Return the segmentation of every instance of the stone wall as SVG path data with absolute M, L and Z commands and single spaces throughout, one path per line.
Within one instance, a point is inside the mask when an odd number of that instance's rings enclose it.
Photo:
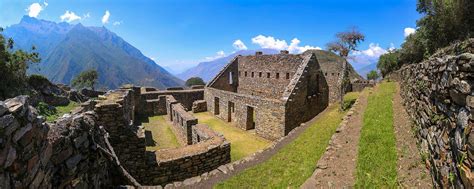
M 207 102 L 207 110 L 217 117 L 229 122 L 244 130 L 254 129 L 258 135 L 271 140 L 279 138 L 285 135 L 285 105 L 283 101 L 272 99 L 267 99 L 255 96 L 230 92 L 207 87 L 205 91 L 205 99 Z M 253 114 L 249 112 L 249 108 L 253 108 Z M 252 120 L 249 116 L 253 116 Z
M 207 110 L 207 102 L 204 100 L 199 100 L 194 102 L 192 108 L 192 112 L 195 113 L 206 112 Z
M 416 124 L 416 133 L 421 145 L 422 156 L 427 157 L 426 162 L 431 171 L 435 186 L 445 188 L 453 187 L 458 188 L 474 188 L 474 182 L 474 136 L 473 132 L 474 120 L 474 38 L 462 43 L 458 43 L 439 51 L 429 59 L 423 62 L 402 67 L 399 71 L 391 76 L 401 82 L 401 92 L 407 110 Z
M 197 125 L 193 128 L 196 132 L 195 136 L 199 135 L 201 137 L 198 143 L 180 148 L 159 150 L 155 152 L 155 157 L 148 159 L 148 165 L 147 176 L 144 183 L 150 185 L 164 185 L 176 181 L 180 181 L 209 172 L 225 164 L 230 163 L 230 143 L 227 142 L 224 137 L 218 135 L 207 127 L 206 125 Z
M 95 111 L 98 115 L 98 123 L 106 129 L 110 134 L 110 141 L 120 161 L 127 171 L 140 182 L 146 173 L 144 171 L 146 167 L 144 159 L 146 159 L 146 148 L 145 137 L 143 128 L 134 125 L 135 100 L 134 95 L 134 91 L 130 89 L 120 89 L 118 90 L 110 91 L 104 96 L 100 98 L 98 103 L 95 107 Z
M 159 99 L 161 95 L 162 96 L 171 95 L 178 101 L 182 104 L 184 108 L 188 111 L 192 110 L 192 106 L 193 102 L 199 100 L 203 100 L 204 98 L 204 90 L 202 89 L 188 89 L 186 90 L 171 90 L 157 91 L 153 91 L 143 92 L 143 89 L 141 95 L 144 100 L 148 100 Z
M 91 111 L 84 112 L 61 118 L 51 125 L 45 122 L 33 107 L 29 106 L 28 96 L 20 96 L 0 103 L 0 181 L 0 188 L 102 188 L 120 184 L 130 184 L 119 173 L 117 168 L 102 149 L 108 152 L 104 138 L 105 132 L 97 125 L 97 115 Z
M 350 86 L 351 90 L 349 91 L 357 92 L 361 92 L 364 88 L 368 87 L 372 87 L 376 84 L 375 83 L 374 81 L 364 80 L 354 80 L 356 81 L 352 81 Z
M 168 100 L 167 104 L 169 104 L 170 110 L 166 111 L 171 113 L 167 116 L 169 120 L 170 121 L 171 121 L 173 126 L 173 130 L 178 137 L 181 142 L 188 145 L 192 144 L 192 127 L 198 123 L 198 120 L 190 113 L 186 111 L 185 110 L 181 103 L 173 103 L 171 102 L 175 102 L 174 97 L 170 96 L 168 96 Z
M 329 102 L 328 100 L 329 96 L 328 85 L 315 56 L 307 57 L 306 64 L 302 64 L 298 69 L 293 79 L 283 95 L 283 99 L 287 99 L 285 114 L 285 135 L 302 123 L 308 121 L 321 112 L 327 107 Z

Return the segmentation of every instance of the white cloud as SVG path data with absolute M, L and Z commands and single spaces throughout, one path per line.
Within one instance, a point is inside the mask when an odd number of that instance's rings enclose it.
M 234 40 L 233 47 L 237 50 L 246 50 L 248 49 L 246 45 L 239 39 L 235 41 Z
M 360 51 L 356 51 L 350 54 L 350 61 L 356 69 L 361 66 L 370 64 L 377 63 L 380 56 L 388 52 L 386 49 L 382 48 L 379 44 L 371 43 L 370 42 L 369 48 L 365 50 Z
M 44 8 L 45 7 L 49 4 L 45 2 L 44 1 L 44 6 L 43 8 L 39 3 L 34 3 L 29 6 L 26 10 L 27 11 L 29 16 L 32 17 L 37 17 L 42 10 L 44 10 Z
M 252 39 L 252 43 L 259 45 L 261 48 L 265 48 L 281 50 L 289 48 L 288 47 L 287 42 L 284 40 L 275 39 L 275 38 L 271 36 L 267 36 L 259 35 L 253 38 Z
M 291 53 L 301 53 L 307 50 L 312 49 L 320 49 L 322 48 L 308 45 L 302 46 L 298 46 L 301 42 L 299 39 L 295 38 L 292 39 L 290 44 L 289 46 L 285 40 L 277 39 L 271 36 L 267 36 L 259 35 L 253 38 L 252 39 L 252 43 L 259 45 L 262 48 L 266 48 L 280 50 L 287 50 Z
M 417 31 L 415 30 L 417 29 L 408 27 L 404 29 L 404 36 L 407 37 L 410 35 L 415 33 Z
M 90 18 L 91 16 L 90 17 L 90 12 L 89 12 L 85 14 L 84 14 L 82 18 L 83 19 Z
M 295 38 L 293 39 L 292 39 L 290 44 L 288 48 L 288 51 L 291 53 L 301 53 L 307 51 L 305 50 L 316 49 L 320 50 L 323 48 L 317 47 L 306 45 L 301 47 L 300 45 L 299 47 L 300 41 L 300 40 L 296 38 Z
M 112 25 L 117 26 L 122 24 L 122 21 L 116 21 L 112 23 L 114 24 Z
M 75 20 L 79 20 L 82 18 L 74 13 L 74 12 L 67 10 L 66 11 L 63 15 L 60 16 L 61 21 L 65 21 L 69 23 L 75 21 Z
M 209 61 L 224 57 L 225 55 L 224 51 L 221 50 L 215 53 L 217 54 L 214 56 L 209 57 L 205 57 L 205 60 Z
M 103 17 L 102 18 L 102 23 L 105 24 L 109 22 L 110 13 L 107 9 Z

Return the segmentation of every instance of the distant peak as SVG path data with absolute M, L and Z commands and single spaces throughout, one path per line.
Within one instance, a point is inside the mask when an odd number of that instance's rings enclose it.
M 21 20 L 20 23 L 35 23 L 39 22 L 39 20 L 33 17 L 27 16 L 29 15 L 24 15 Z

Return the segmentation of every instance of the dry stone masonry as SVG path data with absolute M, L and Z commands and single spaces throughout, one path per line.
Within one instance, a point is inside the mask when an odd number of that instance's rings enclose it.
M 402 93 L 407 111 L 416 123 L 416 133 L 421 145 L 422 157 L 426 157 L 426 163 L 431 171 L 435 186 L 445 188 L 474 188 L 474 133 L 474 39 L 470 39 L 464 42 L 455 44 L 439 51 L 426 61 L 416 64 L 405 66 L 391 77 L 401 82 Z

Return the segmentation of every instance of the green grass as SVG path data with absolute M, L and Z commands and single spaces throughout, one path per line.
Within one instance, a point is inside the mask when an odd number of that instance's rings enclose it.
M 364 114 L 363 123 L 359 144 L 357 164 L 357 173 L 356 188 L 397 188 L 397 168 L 396 170 L 397 160 L 396 143 L 393 125 L 393 116 L 392 101 L 395 90 L 395 83 L 385 82 L 380 84 L 378 88 L 369 96 L 367 108 Z
M 154 117 L 149 117 L 147 121 L 143 122 L 142 123 L 146 132 L 150 131 L 155 146 L 147 146 L 146 149 L 148 151 L 154 151 L 162 149 L 174 148 L 179 147 L 181 146 L 178 141 L 177 137 L 171 129 L 171 123 L 167 121 L 166 122 L 165 116 L 152 116 Z
M 65 114 L 70 113 L 72 110 L 80 105 L 79 103 L 72 101 L 70 101 L 68 105 L 64 106 L 55 106 L 56 110 L 48 110 L 44 111 L 40 110 L 40 114 L 44 116 L 46 116 L 46 121 L 48 122 L 52 122 L 54 121 Z M 42 106 L 46 106 L 48 105 L 44 105 Z M 48 107 L 44 107 L 42 108 L 46 108 Z
M 213 130 L 224 135 L 224 136 L 231 144 L 231 161 L 235 161 L 243 158 L 250 155 L 255 152 L 266 148 L 270 145 L 271 142 L 254 134 L 248 132 L 231 125 L 224 121 L 215 117 L 207 112 L 200 113 L 194 114 L 196 118 L 198 118 L 199 122 L 207 125 Z
M 338 110 L 340 105 L 336 103 L 330 106 L 326 112 L 300 135 L 293 141 L 284 147 L 267 161 L 248 169 L 225 181 L 216 185 L 215 188 L 298 188 L 307 178 L 311 176 L 316 167 L 316 163 L 324 153 L 330 139 L 339 125 L 345 113 Z

